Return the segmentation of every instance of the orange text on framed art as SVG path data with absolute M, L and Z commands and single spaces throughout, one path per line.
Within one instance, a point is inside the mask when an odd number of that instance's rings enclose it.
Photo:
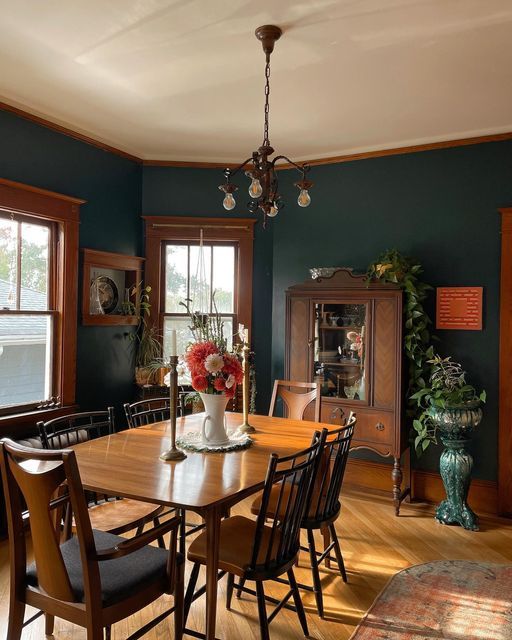
M 482 313 L 483 287 L 437 287 L 437 294 L 436 321 L 436 329 L 482 330 Z

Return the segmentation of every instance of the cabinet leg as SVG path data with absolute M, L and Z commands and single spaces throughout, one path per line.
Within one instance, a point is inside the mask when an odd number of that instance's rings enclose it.
M 401 468 L 400 459 L 399 457 L 394 457 L 394 463 L 392 472 L 393 492 L 393 500 L 395 511 L 395 515 L 399 516 L 401 497 L 401 486 L 403 475 Z

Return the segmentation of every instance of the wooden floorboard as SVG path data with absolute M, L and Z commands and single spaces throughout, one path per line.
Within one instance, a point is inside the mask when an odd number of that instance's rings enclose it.
M 365 612 L 393 574 L 410 565 L 443 559 L 466 559 L 478 561 L 505 563 L 512 563 L 512 521 L 489 517 L 481 518 L 481 532 L 469 532 L 457 527 L 442 527 L 434 521 L 432 507 L 420 504 L 403 504 L 400 518 L 395 518 L 390 499 L 350 492 L 344 497 L 342 515 L 337 524 L 349 579 L 345 585 L 337 573 L 323 568 L 321 573 L 324 589 L 326 620 L 319 619 L 315 612 L 314 597 L 312 593 L 303 592 L 311 639 L 320 640 L 347 640 Z M 227 612 L 224 607 L 225 585 L 225 579 L 219 584 L 219 599 L 217 637 L 226 640 L 258 640 L 257 606 L 254 598 L 246 595 L 240 601 L 233 597 L 232 612 Z M 165 597 L 133 617 L 113 626 L 112 640 L 123 640 L 133 631 L 172 604 L 172 598 Z M 7 617 L 9 577 L 7 543 L 0 544 L 0 638 L 5 638 Z M 282 611 L 270 626 L 272 639 L 294 640 L 303 636 L 294 612 Z M 77 640 L 87 638 L 84 630 L 61 620 L 56 620 L 54 637 L 58 640 Z M 203 631 L 204 619 L 204 599 L 195 602 L 187 625 Z M 145 636 L 148 640 L 162 640 L 172 637 L 172 616 Z M 45 637 L 43 620 L 39 619 L 24 630 L 23 640 L 41 640 Z M 301 582 L 311 582 L 304 554 L 296 573 Z M 268 582 L 268 592 L 277 597 L 284 591 L 282 586 Z M 249 501 L 234 509 L 233 513 L 248 514 Z

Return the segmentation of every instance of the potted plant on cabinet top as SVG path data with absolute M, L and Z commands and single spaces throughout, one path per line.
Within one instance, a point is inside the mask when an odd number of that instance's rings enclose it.
M 478 530 L 478 519 L 467 503 L 473 460 L 466 448 L 474 430 L 482 420 L 481 404 L 487 399 L 485 391 L 478 393 L 473 386 L 466 382 L 466 373 L 460 364 L 452 361 L 450 357 L 442 359 L 439 355 L 435 355 L 427 362 L 432 366 L 428 384 L 411 396 L 423 410 L 418 419 L 414 420 L 413 425 L 418 433 L 415 442 L 416 448 L 426 449 L 430 442 L 437 442 L 437 432 L 445 448 L 440 458 L 440 471 L 446 491 L 446 499 L 438 506 L 435 517 L 441 524 L 458 524 L 469 530 Z

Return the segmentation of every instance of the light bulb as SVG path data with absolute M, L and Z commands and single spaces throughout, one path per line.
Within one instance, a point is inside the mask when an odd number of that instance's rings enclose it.
M 226 193 L 225 197 L 223 201 L 223 205 L 226 210 L 231 210 L 235 207 L 236 203 L 235 199 L 232 194 L 233 193 Z
M 305 207 L 309 206 L 311 202 L 311 198 L 307 190 L 305 189 L 301 189 L 297 201 L 299 206 L 304 207 Z
M 252 180 L 248 190 L 249 192 L 250 197 L 255 198 L 259 198 L 262 194 L 263 190 L 259 180 L 256 178 L 252 178 Z
M 274 205 L 272 205 L 268 213 L 267 212 L 267 216 L 272 218 L 276 216 L 278 212 L 278 208 Z

